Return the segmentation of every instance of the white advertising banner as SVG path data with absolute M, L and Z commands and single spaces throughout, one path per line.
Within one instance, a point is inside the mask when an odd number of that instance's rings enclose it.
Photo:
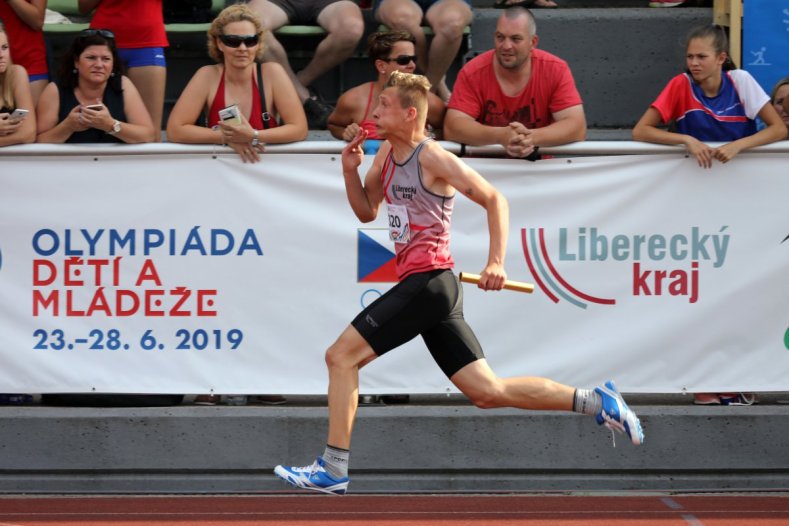
M 383 215 L 374 223 L 360 225 L 347 204 L 338 154 L 268 154 L 257 165 L 244 165 L 231 155 L 178 155 L 3 157 L 0 173 L 0 392 L 324 394 L 328 385 L 323 353 L 360 309 L 392 286 L 393 256 Z M 592 386 L 613 377 L 623 391 L 635 392 L 789 391 L 789 181 L 786 154 L 739 155 L 733 162 L 704 171 L 682 155 L 649 155 L 545 160 L 537 163 L 500 159 L 467 159 L 508 198 L 511 210 L 507 268 L 510 278 L 536 283 L 534 295 L 512 292 L 485 293 L 464 284 L 466 318 L 477 333 L 492 366 L 499 376 L 539 375 L 577 386 Z M 417 339 L 362 369 L 363 393 L 438 393 L 455 391 Z M 485 210 L 459 195 L 456 205 L 452 245 L 458 271 L 481 272 L 487 257 L 488 237 Z

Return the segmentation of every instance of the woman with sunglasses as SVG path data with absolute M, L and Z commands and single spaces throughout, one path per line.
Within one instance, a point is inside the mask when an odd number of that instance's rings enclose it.
M 415 39 L 408 31 L 386 31 L 371 34 L 368 40 L 368 54 L 373 60 L 377 75 L 377 79 L 352 88 L 341 95 L 334 111 L 328 119 L 329 130 L 335 138 L 350 141 L 356 136 L 360 128 L 367 131 L 367 138 L 364 148 L 371 154 L 380 143 L 381 137 L 377 134 L 376 124 L 372 117 L 373 110 L 392 72 L 397 71 L 412 74 L 416 68 Z M 446 105 L 440 97 L 431 92 L 428 96 L 428 126 L 439 135 L 442 129 Z
M 78 0 L 79 11 L 86 15 L 93 12 L 90 28 L 108 28 L 115 34 L 118 53 L 128 75 L 139 91 L 157 131 L 156 142 L 161 139 L 162 120 L 166 81 L 166 65 L 164 49 L 169 45 L 164 24 L 162 0 Z
M 264 53 L 263 38 L 264 29 L 255 14 L 245 5 L 234 5 L 224 9 L 211 24 L 208 33 L 208 52 L 218 64 L 201 67 L 188 83 L 171 112 L 167 125 L 168 141 L 184 143 L 228 145 L 241 156 L 242 162 L 258 162 L 265 143 L 279 144 L 304 140 L 307 135 L 307 120 L 295 88 L 281 65 L 273 62 L 258 64 Z M 221 111 L 235 106 L 236 115 L 226 122 L 219 116 L 228 113 Z M 203 111 L 206 116 L 206 126 L 196 125 Z
M 0 146 L 27 143 L 35 141 L 35 114 L 33 110 L 33 100 L 27 74 L 24 67 L 14 64 L 11 59 L 11 46 L 2 20 L 0 20 Z M 24 116 L 17 109 L 27 112 Z
M 113 33 L 103 29 L 87 29 L 80 32 L 63 58 L 60 68 L 58 83 L 50 83 L 45 89 L 37 107 L 38 127 L 37 142 L 56 143 L 93 143 L 112 142 L 141 143 L 154 141 L 154 127 L 140 95 L 131 80 L 122 73 L 122 67 L 118 57 Z

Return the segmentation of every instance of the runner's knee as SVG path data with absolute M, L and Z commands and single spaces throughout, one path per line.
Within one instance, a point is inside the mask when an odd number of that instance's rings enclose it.
M 498 383 L 491 383 L 484 386 L 480 386 L 467 394 L 467 396 L 472 403 L 477 407 L 483 409 L 488 409 L 502 407 L 503 389 Z

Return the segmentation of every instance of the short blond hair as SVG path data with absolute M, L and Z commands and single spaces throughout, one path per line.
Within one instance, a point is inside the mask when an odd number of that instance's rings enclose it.
M 393 71 L 390 76 L 385 87 L 393 87 L 397 88 L 399 101 L 403 108 L 415 107 L 420 120 L 426 121 L 428 109 L 428 95 L 431 85 L 428 79 L 422 75 L 406 73 L 398 71 Z
M 225 26 L 234 22 L 248 21 L 254 24 L 256 34 L 259 39 L 258 49 L 255 57 L 256 61 L 261 61 L 266 49 L 265 44 L 265 35 L 267 31 L 254 11 L 244 4 L 236 4 L 223 9 L 212 22 L 207 33 L 207 41 L 208 53 L 211 58 L 219 63 L 224 61 L 223 53 L 217 45 L 217 41 L 222 34 Z

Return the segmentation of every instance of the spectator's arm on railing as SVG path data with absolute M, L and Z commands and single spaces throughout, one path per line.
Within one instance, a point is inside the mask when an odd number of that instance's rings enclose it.
M 478 122 L 471 116 L 459 110 L 449 108 L 446 113 L 444 120 L 444 139 L 464 144 L 475 146 L 498 144 L 506 147 L 515 132 L 507 127 L 497 127 L 485 125 Z
M 0 146 L 29 143 L 35 142 L 36 133 L 36 115 L 27 74 L 22 66 L 14 65 L 5 72 L 12 84 L 17 108 L 30 111 L 23 119 L 12 118 L 10 113 L 0 113 Z
M 154 141 L 155 135 L 155 129 L 150 115 L 147 110 L 140 94 L 136 87 L 128 77 L 122 76 L 122 83 L 124 107 L 124 112 L 126 116 L 126 122 L 121 122 L 121 131 L 114 135 L 124 142 L 129 144 L 150 142 Z M 112 116 L 112 122 L 105 123 L 104 131 L 112 130 L 112 125 L 116 119 Z
M 196 124 L 201 115 L 207 99 L 210 71 L 211 66 L 204 66 L 197 71 L 181 94 L 171 112 L 167 124 L 167 141 L 172 142 L 194 144 L 224 144 L 223 136 L 221 130 L 215 130 Z
M 787 129 L 771 102 L 767 102 L 761 109 L 758 116 L 764 121 L 767 127 L 754 134 L 723 145 L 715 149 L 713 156 L 718 160 L 722 162 L 727 162 L 733 158 L 739 153 L 744 150 L 778 141 L 787 137 Z
M 547 126 L 532 129 L 532 143 L 536 146 L 542 147 L 549 146 L 555 146 L 586 140 L 587 126 L 583 105 L 578 104 L 552 114 L 554 122 Z
M 271 84 L 272 101 L 271 106 L 280 117 L 280 124 L 276 127 L 260 131 L 260 139 L 263 143 L 278 144 L 290 143 L 306 139 L 308 132 L 307 119 L 301 102 L 291 80 L 281 65 L 275 62 L 260 64 L 264 84 Z

